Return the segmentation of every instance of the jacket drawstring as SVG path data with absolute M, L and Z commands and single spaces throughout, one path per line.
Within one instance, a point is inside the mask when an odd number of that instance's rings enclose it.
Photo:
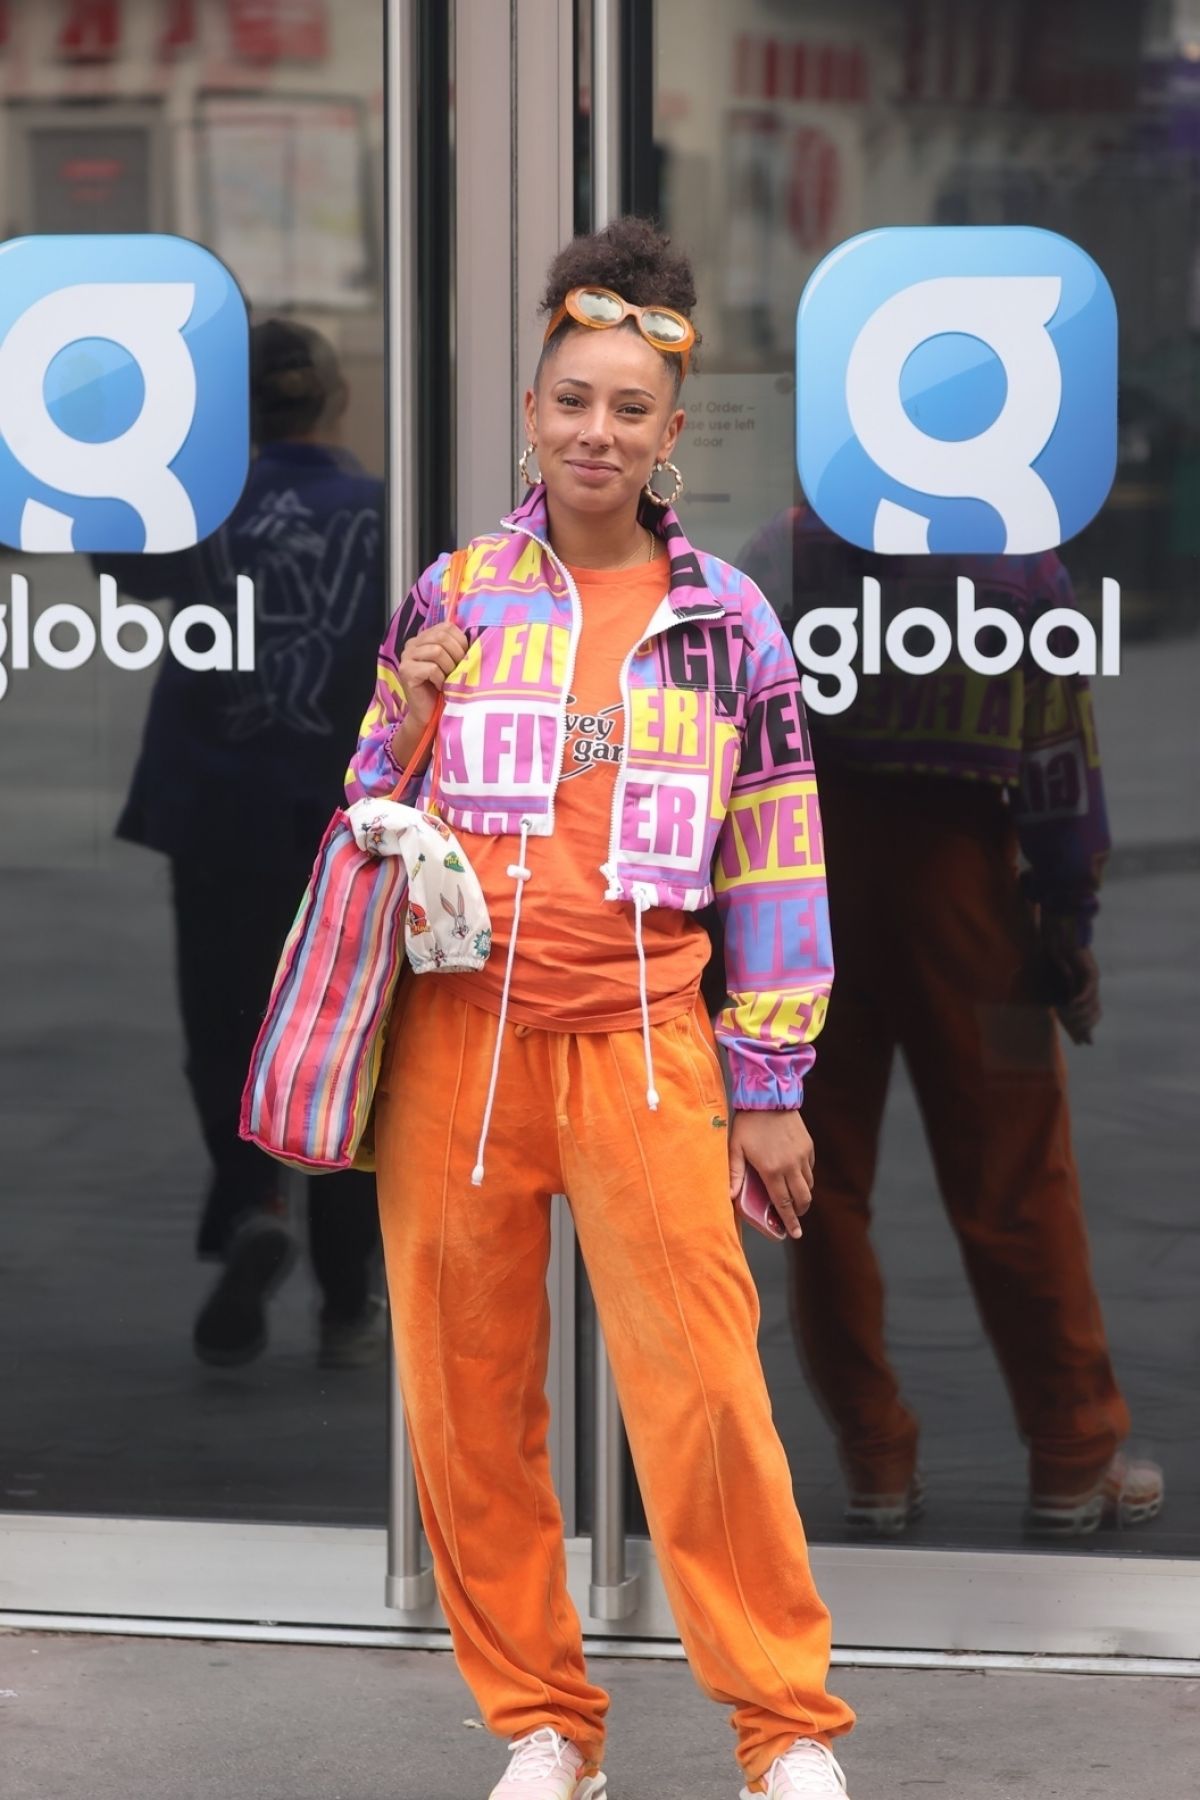
M 528 818 L 521 818 L 519 860 L 508 867 L 507 874 L 516 884 L 512 927 L 509 942 L 498 1024 L 487 1095 L 477 1153 L 477 1160 L 471 1176 L 472 1185 L 479 1187 L 484 1179 L 484 1156 L 494 1106 L 519 926 L 523 888 L 532 873 L 525 862 L 531 822 Z
M 645 956 L 642 925 L 642 914 L 656 903 L 655 889 L 645 883 L 632 883 L 630 889 L 634 910 L 635 939 L 639 966 L 639 999 L 642 1021 L 644 1059 L 647 1079 L 646 1099 L 651 1112 L 659 1109 L 659 1095 L 655 1085 Z M 605 901 L 618 901 L 624 898 L 614 862 L 601 864 L 601 872 L 606 878 L 607 885 L 604 895 Z
M 642 883 L 633 883 L 631 890 L 634 908 L 635 937 L 639 967 L 639 997 L 642 1021 L 644 1055 L 647 1083 L 646 1096 L 649 1109 L 656 1112 L 659 1105 L 659 1096 L 655 1086 L 645 955 L 642 924 L 643 915 L 654 902 L 654 891 Z

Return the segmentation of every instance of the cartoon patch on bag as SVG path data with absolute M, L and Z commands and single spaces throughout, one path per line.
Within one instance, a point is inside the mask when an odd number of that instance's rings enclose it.
M 451 928 L 453 935 L 457 938 L 466 938 L 469 932 L 469 926 L 465 913 L 461 885 L 457 891 L 455 905 L 451 904 L 442 893 L 441 900 L 442 907 L 450 916 L 453 922 Z
M 490 954 L 492 938 L 490 920 L 482 890 L 464 850 L 446 825 L 428 813 L 392 800 L 363 799 L 345 810 L 359 849 L 374 857 L 401 857 L 407 870 L 406 955 L 415 972 L 437 970 L 474 971 L 482 967 Z

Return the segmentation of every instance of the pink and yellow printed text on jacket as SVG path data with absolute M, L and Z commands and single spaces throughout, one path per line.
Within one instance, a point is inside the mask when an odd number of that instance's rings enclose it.
M 798 1107 L 828 1001 L 832 969 L 820 816 L 805 713 L 793 657 L 772 609 L 750 579 L 720 559 L 692 549 L 673 510 L 645 515 L 668 545 L 669 588 L 643 639 L 630 644 L 622 673 L 627 748 L 615 790 L 608 860 L 597 872 L 597 903 L 629 902 L 638 894 L 651 904 L 692 911 L 715 899 L 723 918 L 729 994 L 716 1029 L 729 1057 L 735 1107 L 745 1110 Z M 566 705 L 580 630 L 578 597 L 564 568 L 548 547 L 545 491 L 539 486 L 495 533 L 472 542 L 454 617 L 470 648 L 446 687 L 436 771 L 403 799 L 434 808 L 458 834 L 551 835 L 566 732 Z M 406 711 L 398 664 L 406 640 L 442 617 L 447 556 L 425 570 L 397 611 L 380 652 L 376 690 L 346 782 L 349 800 L 392 791 L 399 773 L 390 747 Z

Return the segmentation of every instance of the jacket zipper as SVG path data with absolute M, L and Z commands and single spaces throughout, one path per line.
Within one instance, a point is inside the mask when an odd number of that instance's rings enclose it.
M 571 689 L 582 628 L 582 606 L 573 578 L 547 542 L 527 527 L 510 525 L 510 529 L 538 544 L 562 574 L 572 606 L 572 632 L 564 683 L 560 695 L 555 778 L 551 792 L 548 817 L 549 835 L 553 832 L 557 788 L 561 779 L 566 740 L 565 701 Z M 617 858 L 619 851 L 619 822 L 626 778 L 626 754 L 622 755 L 615 784 L 610 826 L 608 860 L 602 870 L 609 885 L 604 897 L 613 900 L 623 898 L 617 874 Z M 625 723 L 626 753 L 630 728 L 630 700 L 628 674 L 633 658 L 642 644 L 648 644 L 671 628 L 671 621 L 637 639 L 624 658 L 619 675 L 619 688 Z
M 631 663 L 640 643 L 651 641 L 642 638 L 629 649 L 622 663 L 619 676 L 619 687 L 625 726 L 625 743 L 614 786 L 609 838 L 608 859 L 603 869 L 608 884 L 604 898 L 614 900 L 623 898 L 618 872 L 619 838 L 620 820 L 628 756 L 631 725 L 628 674 Z
M 570 573 L 545 540 L 524 525 L 509 527 L 539 545 L 562 575 L 567 587 L 572 610 L 572 626 L 563 686 L 559 696 L 559 711 L 556 726 L 556 746 L 554 779 L 550 793 L 546 835 L 553 835 L 557 790 L 561 778 L 566 742 L 566 729 L 565 710 L 567 697 L 571 690 L 582 629 L 582 607 L 578 592 Z

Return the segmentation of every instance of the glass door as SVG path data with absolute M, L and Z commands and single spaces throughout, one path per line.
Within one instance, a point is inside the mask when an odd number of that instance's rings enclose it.
M 145 754 L 161 673 L 94 662 L 68 673 L 44 658 L 0 693 L 0 794 L 6 953 L 0 1051 L 11 1074 L 0 1110 L 0 1157 L 7 1175 L 0 1241 L 3 1357 L 16 1374 L 0 1412 L 0 1617 L 198 1620 L 287 1632 L 375 1627 L 421 1642 L 439 1631 L 399 1404 L 380 1328 L 322 1333 L 322 1271 L 382 1292 L 369 1195 L 281 1182 L 252 1237 L 293 1242 L 264 1309 L 267 1342 L 236 1359 L 197 1354 L 196 1333 L 226 1266 L 195 1254 L 210 1225 L 223 1135 L 206 1110 L 204 1046 L 219 1028 L 232 1038 L 264 1003 L 275 956 L 253 964 L 239 923 L 285 884 L 251 832 L 219 834 L 241 857 L 220 918 L 194 895 L 184 923 L 204 951 L 206 980 L 189 980 L 172 855 L 130 836 L 157 770 Z M 159 229 L 209 243 L 244 289 L 255 325 L 275 324 L 275 382 L 287 400 L 307 396 L 319 371 L 335 401 L 293 455 L 337 464 L 324 504 L 282 476 L 244 528 L 254 550 L 264 680 L 217 696 L 228 733 L 212 751 L 230 811 L 258 814 L 260 744 L 287 744 L 275 788 L 289 794 L 292 767 L 316 771 L 291 852 L 310 863 L 369 693 L 388 606 L 447 544 L 493 526 L 515 495 L 518 398 L 503 341 L 532 369 L 541 275 L 573 223 L 574 25 L 571 0 L 473 0 L 468 20 L 439 0 L 373 0 L 258 13 L 215 0 L 184 10 L 162 2 L 150 36 L 93 43 L 69 62 L 47 18 L 21 20 L 29 90 L 10 78 L 0 138 L 20 232 Z M 132 542 L 121 559 L 11 557 L 2 577 L 26 579 L 38 616 L 57 604 L 96 609 L 100 572 L 165 621 L 195 594 L 195 571 L 163 568 Z M 554 1464 L 574 1531 L 574 1244 L 560 1203 L 552 1268 Z M 210 689 L 168 717 L 186 741 Z M 153 134 L 154 155 L 126 154 L 116 129 Z M 287 880 L 286 907 L 297 903 L 308 863 Z M 62 98 L 81 141 L 60 142 Z M 149 68 L 161 100 L 144 104 Z
M 1200 1274 L 1192 1231 L 1196 788 L 1185 688 L 1197 678 L 1194 539 L 1196 106 L 1186 8 L 1054 6 L 1031 25 L 1025 7 L 947 7 L 919 0 L 657 1 L 653 8 L 583 7 L 597 107 L 601 64 L 627 77 L 592 124 L 593 157 L 638 157 L 606 185 L 618 204 L 656 213 L 694 258 L 701 298 L 702 371 L 687 383 L 681 518 L 695 542 L 752 571 L 832 692 L 841 639 L 802 626 L 813 606 L 861 607 L 864 574 L 881 580 L 885 620 L 915 602 L 953 620 L 957 573 L 988 583 L 995 606 L 1076 606 L 1098 630 L 1105 577 L 1122 587 L 1120 675 L 1076 684 L 1031 674 L 1005 769 L 978 756 L 987 732 L 961 664 L 915 674 L 858 672 L 859 701 L 841 716 L 812 715 L 834 891 L 835 992 L 809 1095 L 818 1187 L 806 1238 L 781 1249 L 746 1233 L 763 1305 L 762 1353 L 800 1504 L 841 1643 L 911 1648 L 1193 1655 L 1200 1533 L 1192 1323 Z M 1121 319 L 1120 441 L 1115 485 L 1096 520 L 1036 570 L 1011 557 L 865 557 L 820 526 L 796 478 L 796 311 L 807 276 L 835 246 L 871 228 L 930 224 L 1043 226 L 1079 243 L 1108 275 Z M 1083 844 L 1085 890 L 1104 864 L 1092 947 L 1104 1005 L 1089 1042 L 1074 1043 L 1054 1009 L 1066 1005 L 1055 856 Z M 640 1608 L 618 1628 L 649 1635 L 662 1600 L 631 1494 L 629 1559 L 647 1575 Z M 1127 1460 L 1122 1497 L 1069 1508 L 1118 1441 Z M 636 70 L 653 69 L 653 146 L 638 107 Z M 1072 980 L 1091 963 L 1066 956 Z
M 410 99 L 385 92 L 385 8 L 376 0 L 274 8 L 150 5 L 14 9 L 0 103 L 7 237 L 97 234 L 96 279 L 113 278 L 103 234 L 156 231 L 193 239 L 217 252 L 242 290 L 251 314 L 254 451 L 247 488 L 227 524 L 189 553 L 145 555 L 137 516 L 118 520 L 104 553 L 2 551 L 0 719 L 0 973 L 1 1359 L 0 1512 L 3 1608 L 210 1617 L 337 1617 L 339 1604 L 382 1607 L 382 1543 L 388 1508 L 387 1343 L 372 1180 L 357 1176 L 310 1184 L 287 1175 L 237 1139 L 238 1096 L 248 1050 L 369 690 L 387 612 L 385 111 L 411 118 Z M 140 370 L 113 344 L 80 328 L 48 373 L 45 406 L 66 434 L 96 444 L 125 430 L 143 403 Z M 238 575 L 254 582 L 254 672 L 187 668 L 168 645 L 157 658 L 134 655 L 190 606 L 211 609 L 192 638 L 231 628 Z M 341 1543 L 350 1573 L 341 1604 L 321 1558 Z M 107 576 L 127 613 L 105 619 Z M 19 484 L 21 467 L 5 447 L 1 480 Z

